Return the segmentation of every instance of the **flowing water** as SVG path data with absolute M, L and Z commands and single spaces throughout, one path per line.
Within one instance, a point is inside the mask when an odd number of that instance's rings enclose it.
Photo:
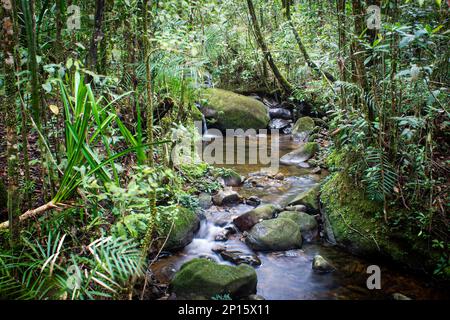
M 349 254 L 343 250 L 328 244 L 324 240 L 312 244 L 304 243 L 301 249 L 268 253 L 256 252 L 262 264 L 255 268 L 258 278 L 257 293 L 270 300 L 327 299 L 390 299 L 393 293 L 401 293 L 414 299 L 448 299 L 448 295 L 441 289 L 434 287 L 426 280 L 379 261 L 368 261 Z M 233 218 L 254 208 L 245 204 L 240 204 L 233 207 L 219 207 L 213 206 L 204 212 L 205 218 L 201 222 L 201 226 L 193 241 L 179 253 L 163 257 L 153 264 L 152 269 L 160 282 L 168 283 L 173 275 L 185 262 L 197 257 L 207 257 L 223 264 L 230 264 L 211 250 L 219 245 L 224 246 L 229 250 L 234 250 L 246 253 L 254 253 L 242 240 L 242 234 L 238 233 L 229 237 L 225 242 L 215 242 L 215 237 L 226 226 L 232 224 Z M 265 203 L 276 203 L 284 206 L 295 196 L 319 182 L 322 176 L 309 174 L 310 170 L 280 165 L 279 171 L 286 177 L 280 181 L 273 179 L 264 184 L 255 186 L 247 184 L 235 189 L 244 197 L 256 195 Z M 336 271 L 325 274 L 316 274 L 311 268 L 313 257 L 317 254 L 322 255 L 336 267 Z M 367 266 L 377 264 L 381 269 L 381 290 L 368 290 L 366 280 L 370 275 L 366 273 Z M 223 167 L 231 167 L 242 175 L 250 176 L 264 167 L 260 164 L 241 165 L 219 165 Z M 298 147 L 288 136 L 280 136 L 280 156 Z M 224 141 L 224 145 L 230 142 Z

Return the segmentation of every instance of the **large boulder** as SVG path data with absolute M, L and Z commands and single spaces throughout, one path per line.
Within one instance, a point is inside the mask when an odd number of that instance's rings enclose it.
M 255 225 L 247 234 L 245 241 L 248 246 L 257 251 L 281 251 L 300 248 L 302 244 L 302 238 L 299 226 L 295 222 L 290 219 L 282 218 L 276 218 L 278 219 L 265 220 Z
M 300 141 L 304 141 L 304 142 L 308 141 L 309 136 L 315 128 L 315 124 L 313 119 L 309 117 L 303 117 L 298 119 L 296 123 L 294 125 L 292 130 L 292 134 L 294 139 Z
M 298 149 L 288 153 L 280 158 L 280 163 L 286 165 L 300 165 L 314 156 L 315 154 L 319 149 L 319 145 L 315 142 L 308 142 L 299 147 Z
M 416 227 L 412 224 L 404 226 L 397 230 L 390 229 L 383 220 L 383 203 L 368 200 L 362 188 L 356 188 L 350 178 L 342 173 L 333 173 L 322 187 L 320 197 L 322 205 L 321 211 L 325 234 L 327 239 L 355 254 L 376 259 L 382 258 L 390 260 L 397 264 L 406 266 L 419 272 L 426 270 L 432 272 L 439 259 L 439 253 L 429 247 L 426 240 L 417 237 Z M 391 214 L 401 214 L 391 211 L 387 212 Z M 403 212 L 402 214 L 406 216 L 409 212 Z
M 302 205 L 306 206 L 306 212 L 311 213 L 318 213 L 319 209 L 319 201 L 320 185 L 318 184 L 313 187 L 303 192 L 298 195 L 292 200 L 289 202 L 289 206 Z
M 270 120 L 267 108 L 258 100 L 221 89 L 210 88 L 204 91 L 202 97 L 206 101 L 206 105 L 201 109 L 207 119 L 211 127 L 215 127 L 222 130 L 229 129 L 256 129 L 266 129 Z
M 309 242 L 317 239 L 318 235 L 318 223 L 314 217 L 304 212 L 292 211 L 282 211 L 278 216 L 278 218 L 286 218 L 292 220 L 299 225 L 300 229 L 303 239 Z
M 199 228 L 200 224 L 200 220 L 196 213 L 186 208 L 180 207 L 175 209 L 172 207 L 160 207 L 158 213 L 160 215 L 165 216 L 169 215 L 173 216 L 173 228 L 172 226 L 172 222 L 166 221 L 165 223 L 157 222 L 156 229 L 161 239 L 161 246 L 168 235 L 168 237 L 163 249 L 169 251 L 176 251 L 181 249 L 188 245 L 193 239 L 195 233 Z M 130 214 L 117 222 L 112 229 L 112 234 L 119 237 L 131 238 L 135 238 L 141 241 L 143 240 L 147 230 L 150 217 L 149 214 Z M 162 219 L 158 219 L 160 222 Z
M 243 298 L 256 293 L 257 277 L 255 270 L 248 265 L 244 264 L 236 266 L 221 265 L 207 259 L 193 259 L 182 266 L 179 272 L 177 272 L 170 286 L 171 291 L 175 294 L 177 299 L 186 300 L 207 300 L 219 295 L 224 295 L 228 294 L 235 299 Z
M 239 230 L 244 231 L 250 230 L 253 226 L 262 220 L 266 220 L 272 218 L 279 208 L 278 206 L 271 204 L 265 204 L 267 205 L 262 205 L 256 208 L 241 215 L 232 221 Z

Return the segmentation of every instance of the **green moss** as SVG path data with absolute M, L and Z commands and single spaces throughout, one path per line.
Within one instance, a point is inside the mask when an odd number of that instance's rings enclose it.
M 314 142 L 309 142 L 305 144 L 304 147 L 305 152 L 311 155 L 312 156 L 317 152 L 319 151 L 319 147 L 318 143 Z
M 429 260 L 429 255 L 423 242 L 410 228 L 404 227 L 401 232 L 393 232 L 384 221 L 382 204 L 367 199 L 362 189 L 354 186 L 343 173 L 339 172 L 331 175 L 321 189 L 321 200 L 323 204 L 323 213 L 326 224 L 324 230 L 331 230 L 335 240 L 338 244 L 345 247 L 354 253 L 369 256 L 384 256 L 397 263 L 416 269 L 430 268 L 432 264 Z
M 170 235 L 164 247 L 165 250 L 174 251 L 182 248 L 185 246 L 192 240 L 193 234 L 197 229 L 199 224 L 199 219 L 194 211 L 181 207 L 177 208 L 176 213 L 172 212 L 175 209 L 172 207 L 159 207 L 158 218 L 156 225 L 156 229 L 159 236 L 163 239 L 160 244 L 161 246 L 170 231 Z M 112 228 L 112 234 L 119 237 L 134 238 L 142 241 L 145 235 L 149 221 L 150 216 L 147 214 L 131 214 L 118 221 Z M 171 231 L 172 221 L 172 217 L 174 222 Z
M 270 119 L 266 107 L 258 100 L 221 89 L 206 89 L 201 97 L 207 100 L 207 107 L 211 108 L 217 111 L 217 121 L 216 125 L 221 129 L 238 129 L 240 128 L 245 130 L 250 129 L 266 129 Z
M 301 193 L 297 196 L 291 201 L 290 201 L 289 205 L 297 205 L 301 204 L 306 206 L 307 207 L 307 211 L 311 211 L 315 212 L 319 210 L 319 199 L 320 185 L 318 184 L 313 187 Z
M 315 127 L 315 124 L 313 119 L 309 117 L 301 117 L 303 118 L 299 118 L 295 124 L 292 131 L 294 134 L 303 132 L 307 132 L 309 133 L 313 131 Z
M 256 292 L 257 276 L 255 270 L 248 265 L 244 264 L 237 266 L 220 265 L 207 259 L 196 258 L 184 264 L 174 278 L 171 284 L 171 289 L 176 295 L 178 299 L 210 299 L 214 296 L 228 294 L 235 298 L 244 297 Z

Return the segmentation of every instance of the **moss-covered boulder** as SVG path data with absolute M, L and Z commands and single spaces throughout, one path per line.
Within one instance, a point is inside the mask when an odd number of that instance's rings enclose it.
M 248 246 L 257 251 L 281 251 L 300 248 L 302 244 L 302 238 L 299 226 L 293 220 L 285 218 L 275 218 L 277 219 L 265 220 L 256 224 L 247 234 L 245 241 Z
M 313 187 L 301 193 L 292 200 L 289 202 L 289 206 L 302 205 L 306 206 L 306 212 L 311 213 L 318 213 L 319 209 L 319 201 L 320 185 L 318 184 Z
M 292 134 L 294 139 L 300 141 L 308 141 L 309 135 L 311 134 L 315 127 L 315 123 L 313 119 L 309 117 L 303 117 L 298 119 L 296 123 L 294 125 L 292 130 Z
M 280 158 L 280 163 L 286 165 L 299 165 L 305 162 L 313 157 L 319 149 L 319 145 L 315 142 L 308 142 L 299 147 L 298 149 L 288 153 Z
M 169 251 L 176 251 L 181 249 L 188 245 L 192 240 L 195 233 L 199 228 L 200 220 L 196 213 L 191 210 L 181 207 L 175 209 L 172 207 L 160 207 L 158 212 L 159 218 L 156 227 L 158 234 L 162 239 L 160 245 L 163 245 L 165 238 L 169 236 L 163 249 Z M 118 221 L 112 228 L 112 235 L 129 238 L 134 238 L 142 241 L 147 230 L 149 219 L 149 214 L 131 214 Z M 173 218 L 173 226 L 171 229 L 172 223 Z M 170 218 L 164 218 L 165 217 L 172 217 Z
M 241 215 L 233 220 L 233 223 L 242 231 L 246 231 L 250 229 L 257 223 L 261 220 L 265 220 L 273 218 L 274 213 L 280 208 L 276 205 L 270 204 L 265 204 L 267 205 L 262 205 Z
M 355 254 L 371 257 L 382 257 L 417 270 L 432 270 L 435 265 L 434 258 L 425 241 L 417 236 L 417 230 L 413 230 L 413 226 L 403 226 L 402 230 L 390 229 L 383 219 L 383 208 L 382 204 L 367 199 L 362 189 L 355 188 L 344 173 L 334 173 L 321 188 L 322 217 L 327 238 Z
M 317 239 L 318 235 L 318 223 L 314 217 L 304 212 L 292 211 L 284 211 L 278 214 L 278 218 L 285 218 L 293 220 L 300 228 L 301 233 L 304 240 L 309 241 L 307 242 Z
M 238 266 L 221 265 L 207 259 L 193 259 L 183 265 L 172 281 L 170 287 L 171 291 L 175 294 L 177 299 L 186 300 L 207 300 L 219 295 L 224 295 L 228 294 L 234 299 L 242 298 L 256 293 L 257 277 L 255 270 L 250 266 L 246 264 L 242 264 Z
M 206 104 L 202 107 L 202 111 L 209 123 L 209 127 L 214 127 L 222 130 L 229 129 L 257 129 L 266 129 L 270 120 L 267 109 L 262 102 L 255 99 L 224 90 L 220 89 L 211 88 L 204 90 L 202 97 Z

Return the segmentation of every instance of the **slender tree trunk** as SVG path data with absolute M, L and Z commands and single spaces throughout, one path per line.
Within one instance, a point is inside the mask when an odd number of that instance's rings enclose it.
M 150 59 L 150 50 L 149 21 L 148 13 L 151 12 L 152 6 L 152 1 L 143 0 L 143 33 L 144 55 L 144 60 L 146 68 L 146 85 L 147 107 L 147 141 L 149 145 L 148 158 L 148 165 L 152 168 L 154 165 L 154 158 L 152 143 L 153 145 L 153 113 L 152 82 Z M 150 205 L 150 209 L 152 218 L 150 219 L 148 228 L 145 236 L 142 254 L 146 255 L 151 246 L 151 242 L 154 238 L 156 217 L 156 192 L 151 191 L 149 195 Z M 150 20 L 151 22 L 151 15 Z
M 19 185 L 18 164 L 18 145 L 17 136 L 16 101 L 17 95 L 15 83 L 15 60 L 14 56 L 16 35 L 15 37 L 14 4 L 12 0 L 3 0 L 1 9 L 2 32 L 3 37 L 1 42 L 3 53 L 3 72 L 5 76 L 5 94 L 2 98 L 2 113 L 5 115 L 6 131 L 8 179 L 7 190 L 7 195 L 8 218 L 11 235 L 11 244 L 13 245 L 17 242 L 19 234 L 18 223 L 18 219 L 20 207 Z
M 266 60 L 273 72 L 275 77 L 282 88 L 286 95 L 290 95 L 293 91 L 291 84 L 285 79 L 277 67 L 267 46 L 260 30 L 252 0 L 247 0 L 247 3 L 252 22 L 256 40 L 262 51 Z
M 104 14 L 105 0 L 96 0 L 95 13 L 95 19 L 94 28 L 91 40 L 89 52 L 87 62 L 88 67 L 95 72 L 97 70 L 98 50 L 98 45 L 102 40 L 104 36 L 102 29 L 103 20 Z
M 365 58 L 364 49 L 358 41 L 359 40 L 355 40 L 353 44 L 353 49 L 352 60 L 353 58 L 355 68 L 354 81 L 359 84 L 365 91 L 367 88 L 367 80 L 365 68 L 364 63 Z M 354 18 L 354 29 L 356 37 L 361 37 L 364 30 L 364 15 L 361 4 L 360 0 L 352 0 L 352 6 Z
M 295 27 L 292 21 L 290 11 L 290 1 L 288 0 L 284 0 L 285 2 L 285 15 L 288 21 L 288 23 L 293 33 L 296 40 L 298 46 L 308 66 L 318 74 L 321 76 L 323 72 L 323 74 L 329 81 L 334 82 L 335 80 L 333 76 L 329 73 L 325 71 L 322 71 L 320 69 L 317 65 L 310 57 L 302 41 L 300 36 Z

